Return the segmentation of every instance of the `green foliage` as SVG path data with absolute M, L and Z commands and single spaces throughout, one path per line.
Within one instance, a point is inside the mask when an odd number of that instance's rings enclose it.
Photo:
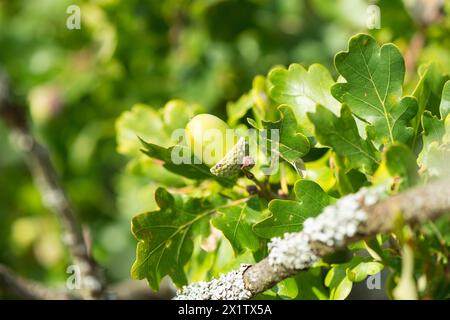
M 296 232 L 301 230 L 302 223 L 306 218 L 318 215 L 326 206 L 330 204 L 330 198 L 321 188 L 321 187 L 312 181 L 306 180 L 300 180 L 295 183 L 293 190 L 295 196 L 295 200 L 281 200 L 277 199 L 273 200 L 269 203 L 269 209 L 272 214 L 265 219 L 254 225 L 254 231 L 260 236 L 264 238 L 270 238 L 280 236 L 287 232 Z
M 396 141 L 408 142 L 414 131 L 407 123 L 417 114 L 417 101 L 410 97 L 402 97 L 402 89 L 405 70 L 403 58 L 398 48 L 392 44 L 387 44 L 380 47 L 372 37 L 365 35 L 357 35 L 350 40 L 348 51 L 337 54 L 335 58 L 335 64 L 338 71 L 345 79 L 347 83 L 339 83 L 333 86 L 332 91 L 333 95 L 340 101 L 347 104 L 356 116 L 372 126 L 367 129 L 373 131 L 374 141 L 383 144 Z
M 143 154 L 162 161 L 163 168 L 190 180 L 184 183 L 196 189 L 185 188 L 181 199 L 189 199 L 190 194 L 200 194 L 195 214 L 183 207 L 184 200 L 178 202 L 163 189 L 158 189 L 156 195 L 160 210 L 135 217 L 133 221 L 133 233 L 139 241 L 137 255 L 132 274 L 136 279 L 147 278 L 152 287 L 157 288 L 160 279 L 168 273 L 177 285 L 186 284 L 187 275 L 198 269 L 203 276 L 199 279 L 207 279 L 217 270 L 214 263 L 196 265 L 188 261 L 201 256 L 205 259 L 217 255 L 229 260 L 228 265 L 237 265 L 238 261 L 258 261 L 268 254 L 265 250 L 268 239 L 281 236 L 286 233 L 300 231 L 304 220 L 318 215 L 339 196 L 356 191 L 363 186 L 384 186 L 393 195 L 443 172 L 444 158 L 449 156 L 447 127 L 443 118 L 446 112 L 448 82 L 444 85 L 445 75 L 440 74 L 434 65 L 424 66 L 413 96 L 403 96 L 404 60 L 398 48 L 392 44 L 379 45 L 372 36 L 360 34 L 350 39 L 348 52 L 337 53 L 335 60 L 336 68 L 345 81 L 335 82 L 325 67 L 316 64 L 307 69 L 296 63 L 285 69 L 279 66 L 271 70 L 266 78 L 261 76 L 255 78 L 252 89 L 236 102 L 227 105 L 228 123 L 241 133 L 249 129 L 242 120 L 246 116 L 249 125 L 259 130 L 272 129 L 279 131 L 279 142 L 270 134 L 258 143 L 270 144 L 270 151 L 280 155 L 280 170 L 269 177 L 263 177 L 258 155 L 250 177 L 248 172 L 225 182 L 211 175 L 205 164 L 176 164 L 169 158 L 174 147 L 186 148 L 182 144 L 166 147 L 144 142 Z M 377 274 L 387 266 L 392 274 L 401 274 L 403 278 L 397 278 L 387 294 L 395 296 L 404 289 L 406 276 L 400 273 L 399 255 L 380 234 L 376 239 L 351 245 L 348 249 L 326 259 L 310 270 L 281 282 L 261 296 L 265 298 L 298 299 L 344 299 L 349 296 L 355 283 Z M 211 239 L 210 232 L 229 244 L 231 250 L 226 258 L 221 252 L 222 245 L 218 244 L 204 252 L 194 239 Z M 415 123 L 417 116 L 421 119 L 420 126 Z M 275 192 L 282 196 L 276 200 Z M 356 254 L 363 249 L 365 255 Z M 434 114 L 440 109 L 441 116 Z M 211 197 L 220 201 L 212 202 Z
M 153 144 L 142 141 L 144 148 L 143 152 L 150 157 L 163 161 L 165 168 L 170 171 L 185 177 L 192 179 L 197 179 L 201 180 L 203 179 L 212 178 L 213 176 L 209 171 L 208 166 L 196 160 L 195 156 L 189 154 L 189 163 L 173 163 L 172 153 L 175 147 L 166 148 Z M 180 146 L 180 152 L 183 152 L 184 147 Z
M 253 225 L 259 221 L 261 217 L 260 208 L 252 208 L 251 203 L 246 203 L 217 210 L 217 216 L 212 220 L 212 224 L 218 229 L 222 231 L 224 235 L 230 242 L 237 255 L 248 249 L 254 252 L 261 249 L 260 240 L 256 234 L 252 230 Z
M 297 119 L 289 105 L 282 105 L 277 108 L 281 114 L 281 119 L 275 122 L 262 121 L 262 127 L 268 130 L 266 140 L 268 140 L 269 144 L 274 152 L 278 152 L 281 157 L 287 161 L 295 165 L 295 161 L 307 154 L 310 148 L 310 144 L 306 136 L 300 132 L 298 132 L 298 128 Z M 277 130 L 278 134 L 277 141 L 272 136 L 272 130 Z M 263 140 L 262 143 L 268 143 Z
M 355 256 L 350 262 L 332 265 L 325 278 L 325 286 L 330 289 L 330 299 L 337 300 L 343 300 L 350 294 L 354 282 L 360 282 L 366 279 L 370 275 L 378 274 L 384 267 L 382 263 Z
M 324 145 L 329 146 L 341 157 L 345 158 L 348 162 L 347 167 L 353 169 L 360 169 L 364 172 L 371 174 L 379 163 L 379 156 L 377 151 L 370 140 L 363 140 L 359 135 L 357 126 L 354 118 L 349 108 L 344 104 L 341 110 L 341 117 L 339 118 L 323 106 L 319 105 L 315 113 L 309 113 L 308 116 L 315 127 L 315 134 L 318 141 Z
M 450 133 L 450 117 L 448 117 L 448 110 L 450 86 L 450 81 L 447 81 L 444 86 L 442 92 L 442 98 L 439 107 L 441 118 L 437 115 L 433 115 L 430 111 L 426 111 L 423 113 L 421 122 L 423 129 L 422 135 L 423 147 L 422 151 L 419 155 L 418 160 L 419 163 L 429 170 L 431 175 L 438 176 L 449 172 L 447 163 L 448 153 L 450 149 L 450 141 L 449 137 Z
M 177 285 L 186 284 L 187 280 L 183 268 L 191 256 L 193 248 L 193 234 L 205 235 L 208 231 L 206 222 L 220 199 L 189 199 L 185 200 L 174 197 L 164 189 L 156 189 L 155 199 L 160 207 L 160 211 L 145 213 L 135 217 L 132 222 L 132 233 L 139 241 L 137 249 L 137 259 L 132 268 L 132 276 L 138 279 L 147 278 L 153 288 L 158 289 L 161 278 L 168 273 Z
M 129 279 L 129 271 L 138 238 L 138 252 L 132 275 L 136 278 L 146 278 L 155 289 L 164 275 L 169 275 L 177 286 L 194 281 L 202 281 L 239 267 L 240 263 L 255 263 L 267 255 L 267 238 L 300 229 L 305 218 L 316 215 L 331 201 L 365 186 L 385 185 L 392 194 L 449 173 L 450 131 L 450 54 L 450 4 L 444 1 L 443 15 L 429 22 L 423 10 L 417 10 L 417 1 L 381 0 L 376 3 L 381 9 L 381 29 L 366 29 L 368 0 L 353 0 L 349 15 L 349 1 L 245 0 L 77 1 L 82 14 L 80 31 L 66 29 L 66 9 L 74 1 L 0 1 L 0 67 L 10 74 L 19 101 L 27 106 L 34 133 L 49 149 L 78 217 L 92 235 L 92 253 L 106 270 L 108 283 Z M 22 274 L 51 285 L 66 280 L 69 258 L 60 236 L 58 223 L 45 208 L 17 147 L 17 142 L 0 120 L 0 261 Z M 206 111 L 220 117 L 240 134 L 253 127 L 281 129 L 280 145 L 281 163 L 277 172 L 264 177 L 259 157 L 251 173 L 267 188 L 265 196 L 254 192 L 254 183 L 242 174 L 232 178 L 219 178 L 211 174 L 207 165 L 199 163 L 177 164 L 171 158 L 172 150 L 193 160 L 181 138 L 172 136 L 174 129 L 184 128 L 191 118 Z M 450 298 L 445 281 L 449 240 L 448 220 L 414 230 L 410 238 L 414 251 L 414 277 L 419 298 Z M 284 281 L 262 296 L 266 298 L 321 299 L 344 297 L 352 285 L 353 273 L 326 287 L 325 274 L 355 259 L 350 257 L 320 265 Z M 401 275 L 400 254 L 385 236 L 382 243 L 358 246 L 372 255 L 360 263 L 382 263 L 391 274 L 386 293 L 391 297 Z M 419 34 L 426 38 L 419 52 L 409 50 Z M 134 239 L 128 230 L 132 216 L 146 211 L 133 219 Z M 371 34 L 353 36 L 347 49 L 347 40 L 357 31 Z
M 413 120 L 415 131 L 417 137 L 418 131 L 418 127 L 420 124 L 421 117 L 425 111 L 428 111 L 435 115 L 439 115 L 439 106 L 441 102 L 441 94 L 445 83 L 450 77 L 442 72 L 441 69 L 435 62 L 427 65 L 425 64 L 420 66 L 418 71 L 420 78 L 413 92 L 413 96 L 417 98 L 418 100 L 419 111 Z M 442 104 L 445 100 L 445 97 L 442 98 Z
M 439 107 L 440 111 L 441 119 L 446 119 L 450 111 L 450 80 L 445 83 L 442 93 L 442 97 L 441 102 Z
M 311 129 L 311 125 L 307 124 L 306 112 L 313 111 L 316 103 L 326 107 L 333 112 L 337 113 L 339 109 L 339 104 L 330 93 L 330 89 L 334 82 L 329 72 L 324 66 L 317 64 L 311 65 L 308 70 L 298 64 L 291 64 L 287 70 L 283 68 L 275 68 L 269 73 L 268 77 L 272 85 L 270 92 L 271 97 L 279 104 L 287 104 L 293 107 L 296 115 L 300 122 L 304 130 Z

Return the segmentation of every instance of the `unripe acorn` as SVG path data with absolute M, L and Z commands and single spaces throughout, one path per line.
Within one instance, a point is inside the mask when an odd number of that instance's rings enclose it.
M 202 160 L 202 162 L 211 167 L 220 161 L 234 145 L 237 141 L 236 137 L 228 125 L 222 120 L 214 115 L 206 114 L 199 114 L 192 118 L 186 126 L 185 131 L 186 138 L 188 141 L 191 149 L 196 157 Z M 227 139 L 227 129 L 228 131 L 228 142 Z
M 237 174 L 240 170 L 247 152 L 247 144 L 242 137 L 238 142 L 238 137 L 229 127 L 224 121 L 212 115 L 206 114 L 201 114 L 192 118 L 185 128 L 185 134 L 191 149 L 196 157 L 202 160 L 202 162 L 211 167 L 210 172 L 217 176 L 231 176 Z

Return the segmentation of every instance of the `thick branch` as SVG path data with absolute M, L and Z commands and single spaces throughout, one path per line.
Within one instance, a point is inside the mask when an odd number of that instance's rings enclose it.
M 247 297 L 254 296 L 269 289 L 282 280 L 310 267 L 319 259 L 351 243 L 382 233 L 392 231 L 400 223 L 406 223 L 411 225 L 434 219 L 442 215 L 450 212 L 450 177 L 418 187 L 380 201 L 375 202 L 372 194 L 351 195 L 343 198 L 336 204 L 326 208 L 322 214 L 311 220 L 313 228 L 307 228 L 305 223 L 304 229 L 300 232 L 285 235 L 284 239 L 271 239 L 275 243 L 268 257 L 252 266 L 242 269 L 241 276 L 243 283 L 240 288 L 233 288 L 234 298 L 244 296 L 237 291 L 243 291 Z M 222 292 L 227 283 L 217 279 L 199 286 L 195 284 L 184 288 L 179 294 L 178 298 L 208 297 L 212 295 L 203 291 L 206 288 Z M 219 298 L 227 298 L 229 294 L 221 294 Z M 326 241 L 318 241 L 322 236 L 326 237 Z M 368 196 L 373 197 L 369 202 Z M 344 228 L 344 237 L 341 232 Z M 348 211 L 353 207 L 353 212 Z
M 367 220 L 359 229 L 357 236 L 350 238 L 346 244 L 353 242 L 382 233 L 391 231 L 395 227 L 395 223 L 402 219 L 405 223 L 412 224 L 430 219 L 431 220 L 442 214 L 450 212 L 450 179 L 446 179 L 431 183 L 425 186 L 419 187 L 389 198 L 376 204 L 366 208 Z M 267 258 L 247 269 L 244 275 L 246 286 L 253 294 L 257 294 L 269 289 L 274 285 L 284 279 L 295 274 L 298 270 L 281 269 L 271 266 Z M 319 256 L 323 256 L 334 251 L 337 248 L 324 246 L 319 243 L 316 250 Z
M 17 143 L 18 147 L 22 149 L 26 157 L 27 163 L 32 173 L 41 194 L 44 203 L 59 219 L 63 229 L 63 238 L 69 249 L 75 263 L 80 268 L 82 277 L 82 292 L 84 297 L 89 298 L 102 298 L 104 290 L 104 282 L 102 272 L 93 259 L 90 254 L 83 235 L 81 226 L 74 213 L 68 198 L 61 184 L 56 170 L 52 162 L 49 154 L 46 148 L 39 143 L 32 134 L 27 122 L 25 108 L 16 104 L 11 101 L 9 86 L 5 75 L 0 73 L 0 115 L 11 129 L 13 137 Z
M 427 220 L 433 220 L 442 214 L 450 212 L 450 178 L 447 178 L 432 182 L 426 185 L 409 190 L 406 192 L 393 196 L 375 205 L 368 209 L 368 220 L 365 227 L 362 231 L 364 235 L 369 236 L 390 231 L 394 229 L 396 222 L 402 219 L 409 224 L 413 224 L 420 223 Z

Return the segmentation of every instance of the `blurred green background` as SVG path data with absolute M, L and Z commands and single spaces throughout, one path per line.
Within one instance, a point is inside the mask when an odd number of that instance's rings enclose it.
M 430 0 L 424 8 L 421 0 L 388 0 L 384 1 L 344 0 L 190 0 L 169 0 L 129 1 L 107 0 L 89 1 L 71 0 L 0 0 L 0 68 L 6 70 L 13 82 L 16 95 L 28 106 L 35 134 L 49 149 L 81 222 L 89 227 L 95 257 L 104 267 L 110 283 L 129 278 L 129 271 L 135 255 L 135 242 L 129 230 L 131 217 L 139 212 L 154 208 L 152 175 L 138 174 L 127 165 L 127 157 L 117 152 L 115 125 L 117 117 L 136 103 L 145 103 L 158 110 L 169 100 L 175 98 L 198 104 L 207 112 L 224 115 L 227 101 L 232 101 L 251 88 L 252 80 L 257 74 L 266 74 L 274 65 L 298 62 L 303 64 L 322 63 L 335 73 L 332 59 L 336 52 L 346 48 L 349 37 L 358 32 L 369 32 L 381 42 L 393 41 L 406 54 L 417 36 L 425 39 L 418 52 L 416 64 L 438 60 L 443 72 L 450 72 L 450 1 Z M 67 278 L 66 268 L 70 260 L 60 240 L 59 226 L 54 216 L 43 207 L 40 197 L 22 157 L 4 124 L 0 120 L 0 261 L 25 276 L 51 284 L 59 284 Z M 81 30 L 66 29 L 67 6 L 77 4 L 81 10 Z M 381 23 L 379 30 L 367 30 L 368 6 L 375 3 L 380 9 Z M 412 89 L 416 76 L 411 72 L 406 75 Z

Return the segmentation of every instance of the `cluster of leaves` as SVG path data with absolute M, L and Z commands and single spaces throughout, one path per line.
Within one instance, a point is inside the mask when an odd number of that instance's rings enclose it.
M 283 127 L 277 108 L 283 92 L 271 92 L 271 82 L 260 75 L 251 83 L 255 74 L 264 73 L 273 65 L 298 61 L 309 65 L 318 61 L 328 68 L 332 78 L 324 71 L 325 87 L 333 85 L 337 74 L 332 65 L 332 55 L 345 47 L 347 39 L 357 30 L 368 32 L 381 42 L 394 41 L 404 53 L 417 32 L 428 39 L 417 57 L 419 63 L 437 60 L 440 66 L 422 68 L 418 74 L 406 74 L 405 92 L 413 92 L 417 82 L 421 83 L 413 94 L 418 99 L 419 109 L 428 104 L 434 117 L 442 94 L 439 72 L 450 72 L 450 2 L 444 1 L 441 20 L 423 23 L 430 11 L 417 9 L 422 0 L 380 0 L 375 4 L 381 8 L 381 29 L 366 30 L 367 8 L 374 3 L 370 0 L 333 1 L 325 0 L 166 0 L 162 1 L 72 0 L 11 1 L 0 0 L 0 67 L 10 75 L 19 98 L 28 106 L 34 133 L 49 149 L 79 218 L 92 232 L 92 253 L 106 270 L 109 282 L 128 279 L 135 241 L 129 233 L 129 219 L 138 212 L 158 210 L 157 204 L 152 196 L 160 185 L 172 192 L 187 193 L 192 197 L 204 197 L 221 192 L 233 199 L 244 190 L 223 190 L 223 182 L 212 181 L 207 173 L 202 175 L 202 188 L 195 187 L 192 177 L 185 178 L 162 167 L 164 149 L 154 147 L 152 153 L 159 153 L 158 159 L 152 159 L 140 153 L 136 134 L 150 143 L 169 148 L 177 142 L 171 140 L 171 129 L 183 126 L 186 119 L 200 112 L 213 112 L 225 118 L 225 104 L 229 100 L 227 120 L 235 129 L 248 127 L 244 117 L 251 116 L 254 127 Z M 44 207 L 14 140 L 8 138 L 9 132 L 0 120 L 0 261 L 20 273 L 49 283 L 66 280 L 67 253 L 60 240 L 58 223 Z M 281 172 L 269 178 L 274 191 L 278 185 L 294 199 L 292 188 L 300 175 L 305 173 L 333 197 L 355 190 L 364 182 L 365 170 L 354 168 L 346 171 L 340 166 L 342 158 L 317 143 L 312 121 L 303 116 L 296 118 L 299 134 L 296 140 L 286 141 Z M 197 244 L 185 270 L 189 281 L 206 279 L 232 267 L 228 261 L 252 261 L 254 253 L 248 251 L 235 257 L 230 245 L 221 240 L 220 252 L 204 252 Z M 444 155 L 445 137 L 435 139 L 434 131 L 439 137 L 444 130 L 431 117 L 427 123 L 429 153 L 422 152 L 420 160 L 435 166 Z M 81 8 L 81 30 L 66 29 L 67 7 L 74 4 Z M 305 101 L 303 108 L 292 105 L 280 109 L 286 119 L 307 112 L 315 112 L 315 106 Z M 417 133 L 414 154 L 422 150 L 421 118 L 417 115 L 411 123 Z M 329 110 L 340 111 L 340 104 L 335 97 L 320 99 L 320 90 L 315 98 Z M 188 108 L 176 106 L 160 108 L 172 97 L 184 99 Z M 141 101 L 147 102 L 120 116 L 129 106 Z M 386 169 L 378 174 L 379 179 L 391 179 Z M 292 143 L 301 143 L 303 147 L 289 151 Z M 293 125 L 284 135 L 291 136 Z M 372 164 L 365 159 L 368 170 Z M 435 124 L 442 129 L 433 131 Z M 202 104 L 203 110 L 192 102 Z M 249 184 L 241 179 L 239 185 Z
M 108 281 L 128 279 L 135 241 L 129 233 L 129 218 L 138 211 L 154 209 L 157 204 L 146 195 L 154 191 L 161 178 L 178 185 L 174 176 L 159 174 L 158 168 L 142 170 L 138 165 L 130 165 L 124 170 L 124 157 L 133 157 L 121 143 L 116 151 L 115 121 L 120 114 L 136 102 L 145 101 L 156 110 L 172 96 L 201 103 L 206 110 L 217 110 L 226 101 L 240 96 L 248 87 L 255 72 L 263 72 L 276 63 L 317 58 L 326 62 L 332 52 L 329 31 L 311 33 L 325 25 L 318 15 L 311 15 L 317 5 L 309 6 L 298 0 L 208 0 L 121 1 L 113 0 L 64 0 L 54 1 L 0 0 L 0 68 L 7 71 L 23 104 L 28 106 L 35 133 L 50 149 L 76 211 L 83 224 L 89 225 L 93 235 L 92 247 L 95 257 L 108 271 Z M 9 130 L 0 122 L 0 260 L 24 275 L 35 276 L 44 282 L 65 281 L 68 259 L 60 240 L 58 223 L 45 208 L 13 140 L 8 139 Z M 81 30 L 66 29 L 67 8 L 71 5 L 79 6 L 81 13 Z M 337 30 L 345 35 L 356 26 L 342 24 Z M 158 145 L 166 142 L 158 133 Z M 143 127 L 152 125 L 148 121 Z
M 252 172 L 274 192 L 281 195 L 280 199 L 266 199 L 247 192 L 250 182 L 243 175 L 231 180 L 221 181 L 212 176 L 204 164 L 175 165 L 170 158 L 170 151 L 178 141 L 161 140 L 159 135 L 186 124 L 190 116 L 173 119 L 170 115 L 174 103 L 180 108 L 176 114 L 191 115 L 201 110 L 180 101 L 171 101 L 156 117 L 151 109 L 137 105 L 118 121 L 119 139 L 134 139 L 132 132 L 143 139 L 143 153 L 137 152 L 138 146 L 134 146 L 135 158 L 152 162 L 145 170 L 164 170 L 156 180 L 159 186 L 155 193 L 158 210 L 137 215 L 132 222 L 132 231 L 138 242 L 136 259 L 131 272 L 135 279 L 147 278 L 151 287 L 157 289 L 162 278 L 168 274 L 178 287 L 192 281 L 204 280 L 245 262 L 252 263 L 267 256 L 266 245 L 270 238 L 301 230 L 304 219 L 317 215 L 337 198 L 356 191 L 363 186 L 382 185 L 392 194 L 449 172 L 445 162 L 450 154 L 449 77 L 432 64 L 420 66 L 420 78 L 413 92 L 406 94 L 403 89 L 405 73 L 404 59 L 398 48 L 392 44 L 379 45 L 370 35 L 360 34 L 350 38 L 348 51 L 337 53 L 334 61 L 340 79 L 336 82 L 325 67 L 315 64 L 307 68 L 297 64 L 272 69 L 267 76 L 257 76 L 250 91 L 227 106 L 228 124 L 241 132 L 248 128 L 275 128 L 280 130 L 279 152 L 281 157 L 280 170 L 270 177 L 263 177 L 257 164 Z M 351 292 L 352 285 L 380 272 L 386 266 L 390 271 L 388 294 L 397 299 L 411 295 L 423 297 L 448 298 L 449 289 L 436 278 L 436 273 L 444 277 L 449 243 L 447 230 L 430 223 L 421 230 L 413 232 L 400 224 L 395 236 L 381 235 L 370 241 L 357 243 L 322 261 L 314 268 L 284 281 L 265 293 L 264 297 L 332 299 L 346 298 Z M 149 118 L 154 132 L 148 134 Z M 146 136 L 140 130 L 144 120 Z M 406 253 L 414 246 L 414 255 Z M 155 145 L 162 141 L 167 141 L 163 146 Z M 409 263 L 415 267 L 404 267 Z

